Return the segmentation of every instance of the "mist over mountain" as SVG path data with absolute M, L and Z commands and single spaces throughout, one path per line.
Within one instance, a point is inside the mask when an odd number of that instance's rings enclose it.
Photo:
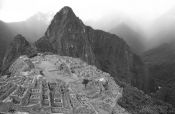
M 22 34 L 26 37 L 28 41 L 33 42 L 40 38 L 44 33 L 47 28 L 49 23 L 50 23 L 49 16 L 50 18 L 50 15 L 41 13 L 38 13 L 34 15 L 28 19 L 24 21 L 20 22 L 7 23 L 8 26 L 14 34 Z
M 175 11 L 174 9 L 170 9 L 170 10 L 166 12 L 151 22 L 149 26 L 148 26 L 146 31 L 147 33 L 147 39 L 145 43 L 147 48 L 147 50 L 155 48 L 162 45 L 162 44 L 169 43 L 173 42 L 175 39 L 175 32 L 174 34 L 175 28 Z
M 174 85 L 175 85 L 174 81 L 175 77 L 175 60 L 174 62 L 175 54 L 175 17 L 174 19 L 175 14 L 175 10 L 173 9 L 169 10 L 171 11 L 166 12 L 166 13 L 155 20 L 149 30 L 150 30 L 150 37 L 147 43 L 148 46 L 150 50 L 147 51 L 143 53 L 142 58 L 147 65 L 149 70 L 149 77 L 153 79 L 153 81 L 155 89 L 153 93 L 154 98 L 155 97 L 163 100 L 174 105 L 175 107 L 175 90 Z
M 151 37 L 149 42 L 148 40 L 148 46 L 152 47 L 151 48 L 151 49 L 143 53 L 142 57 L 144 61 L 147 65 L 150 72 L 150 79 L 151 77 L 154 81 L 155 85 L 155 92 L 153 96 L 157 98 L 161 99 L 174 105 L 175 106 L 174 102 L 175 100 L 175 85 L 174 81 L 175 79 L 175 60 L 174 62 L 175 54 L 175 17 L 174 19 L 175 14 L 175 10 L 173 9 L 171 9 L 163 15 L 156 19 L 151 27 L 150 32 L 151 30 Z
M 168 42 L 174 41 L 175 37 L 175 14 L 175 10 L 174 9 L 170 9 L 170 10 L 161 15 L 148 23 L 141 23 L 137 21 L 133 21 L 132 19 L 126 16 L 118 14 L 108 15 L 101 18 L 97 21 L 89 21 L 85 22 L 86 24 L 94 27 L 95 28 L 104 30 L 112 33 L 118 35 L 126 41 L 127 43 L 135 52 L 140 53 L 144 52 L 145 51 L 156 47 L 161 45 L 165 43 L 170 43 Z
M 141 32 L 138 28 L 137 31 L 133 29 L 133 28 L 128 25 L 124 23 L 122 23 L 120 24 L 114 28 L 109 31 L 110 32 L 119 36 L 126 41 L 126 43 L 130 46 L 133 51 L 139 54 L 145 50 L 146 48 L 146 46 L 144 45 L 146 45 L 144 40 L 145 40 L 143 32 Z
M 126 22 L 128 23 L 129 21 L 131 24 L 131 19 L 129 17 L 119 14 L 110 14 L 106 15 L 96 20 L 88 20 L 84 21 L 85 24 L 89 26 L 91 26 L 95 29 L 100 29 L 105 31 L 109 31 L 119 25 Z
M 13 39 L 17 34 L 22 34 L 29 42 L 33 42 L 37 41 L 40 37 L 42 37 L 48 26 L 50 22 L 50 19 L 48 18 L 53 17 L 49 14 L 37 13 L 28 19 L 24 21 L 20 22 L 7 23 L 2 21 L 0 21 L 0 68 L 2 63 L 2 62 L 6 52 L 6 50 L 8 47 L 8 46 Z
M 152 35 L 149 42 L 152 47 L 155 47 L 165 43 L 170 43 L 170 42 L 175 40 L 175 19 L 173 15 L 172 16 L 168 16 L 164 15 L 166 16 L 161 17 L 155 21 L 155 22 L 152 26 L 151 30 L 150 30 L 152 33 Z

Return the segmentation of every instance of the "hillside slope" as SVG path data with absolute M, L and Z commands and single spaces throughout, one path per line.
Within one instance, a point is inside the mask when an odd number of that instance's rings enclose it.
M 155 88 L 154 93 L 155 91 L 155 97 L 159 98 L 174 105 L 175 106 L 175 70 L 175 59 L 174 61 L 175 55 L 175 46 L 173 41 L 172 43 L 164 44 L 154 49 L 148 51 L 143 54 L 143 58 L 144 62 L 148 65 L 150 73 L 150 78 L 152 78 L 153 79 L 155 84 L 154 83 Z

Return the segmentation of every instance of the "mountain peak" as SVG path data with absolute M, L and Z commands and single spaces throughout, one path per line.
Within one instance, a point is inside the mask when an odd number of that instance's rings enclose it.
M 67 30 L 68 33 L 69 32 L 73 32 L 70 30 L 74 30 L 76 31 L 77 29 L 81 31 L 83 26 L 84 26 L 83 22 L 76 16 L 71 8 L 67 6 L 63 7 L 54 17 L 54 18 L 48 28 L 45 34 L 46 34 L 46 37 L 48 37 L 52 35 L 55 35 L 55 32 L 61 32 L 62 30 Z M 67 32 L 65 31 L 63 31 L 65 32 Z
M 64 14 L 73 13 L 72 7 L 71 9 L 69 6 L 65 6 L 59 11 L 62 12 Z
M 15 39 L 25 39 L 21 34 L 17 34 L 14 38 Z
M 65 6 L 55 15 L 54 20 L 55 18 L 58 19 L 62 18 L 60 19 L 64 18 L 65 20 L 65 17 L 71 18 L 76 17 L 76 16 L 73 11 L 72 8 L 68 7 L 69 6 Z
M 29 43 L 25 38 L 23 35 L 19 34 L 18 34 L 13 38 L 15 39 L 11 42 L 16 44 L 17 43 L 23 43 L 29 45 Z

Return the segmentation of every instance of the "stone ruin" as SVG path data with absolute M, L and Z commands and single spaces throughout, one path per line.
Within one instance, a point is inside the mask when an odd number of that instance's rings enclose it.
M 11 74 L 8 76 L 2 76 L 0 79 L 0 113 L 15 113 L 19 112 L 35 114 L 49 114 L 53 113 L 62 114 L 110 114 L 115 112 L 117 114 L 128 114 L 125 110 L 117 104 L 117 100 L 122 96 L 122 89 L 118 86 L 110 75 L 110 74 L 103 72 L 95 67 L 96 66 L 89 65 L 81 60 L 80 59 L 63 56 L 55 55 L 39 54 L 31 59 L 26 56 L 21 56 L 10 66 L 9 71 Z

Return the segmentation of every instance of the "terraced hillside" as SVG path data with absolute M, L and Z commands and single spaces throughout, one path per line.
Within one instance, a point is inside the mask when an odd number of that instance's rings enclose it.
M 11 74 L 11 76 L 3 76 L 0 80 L 0 112 L 3 113 L 23 112 L 35 114 L 50 114 L 52 113 L 71 114 L 128 114 L 128 112 L 117 104 L 118 99 L 122 97 L 122 93 L 123 89 L 118 86 L 113 79 L 108 73 L 103 72 L 95 67 L 87 64 L 81 60 L 69 57 L 63 56 L 44 54 L 39 54 L 32 58 L 28 58 L 27 56 L 21 56 L 10 66 L 9 71 Z

